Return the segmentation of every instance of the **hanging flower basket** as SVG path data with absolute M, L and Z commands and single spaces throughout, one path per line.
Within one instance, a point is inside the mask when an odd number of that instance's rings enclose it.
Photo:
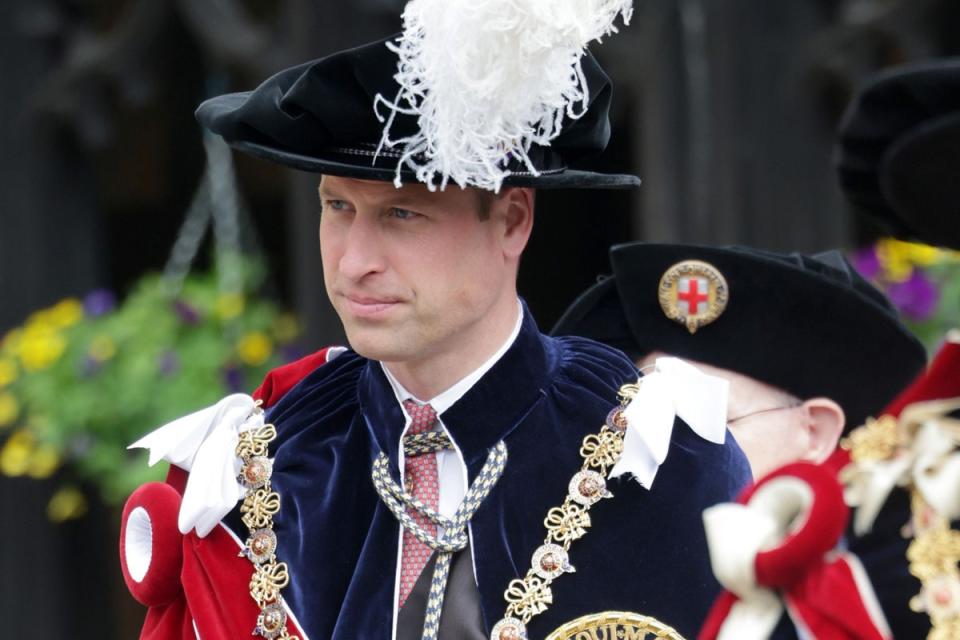
M 67 467 L 63 476 L 94 483 L 107 503 L 117 503 L 143 482 L 161 477 L 164 469 L 148 469 L 144 452 L 127 452 L 127 445 L 149 430 L 235 391 L 251 392 L 269 369 L 299 356 L 295 343 L 298 331 L 296 319 L 254 294 L 260 281 L 258 265 L 249 261 L 243 264 L 246 287 L 232 294 L 223 294 L 217 278 L 209 274 L 187 276 L 178 294 L 172 296 L 162 276 L 144 276 L 120 306 L 110 291 L 93 291 L 84 300 L 66 299 L 49 308 L 33 313 L 22 326 L 11 330 L 0 344 L 0 474 L 41 479 L 51 477 L 62 467 Z M 82 494 L 68 486 L 53 496 L 48 509 L 51 519 L 61 520 L 81 514 L 84 508 Z

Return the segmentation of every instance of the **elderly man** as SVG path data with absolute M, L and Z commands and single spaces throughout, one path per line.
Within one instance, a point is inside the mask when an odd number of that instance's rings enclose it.
M 517 92 L 490 84 L 491 69 L 478 68 L 466 80 L 485 77 L 483 101 L 465 87 L 433 86 L 465 70 L 449 58 L 500 41 L 483 36 L 484 22 L 472 23 L 447 56 L 421 56 L 453 23 L 438 34 L 408 9 L 406 34 L 281 72 L 252 92 L 222 96 L 200 106 L 199 121 L 240 150 L 321 175 L 319 233 L 326 290 L 346 329 L 351 349 L 328 349 L 271 374 L 253 398 L 240 395 L 163 427 L 136 444 L 173 463 L 169 483 L 144 486 L 127 501 L 121 547 L 125 579 L 134 596 L 149 607 L 143 638 L 234 638 L 253 633 L 264 638 L 566 638 L 589 628 L 641 638 L 648 631 L 694 634 L 718 589 L 710 570 L 699 520 L 702 508 L 732 498 L 750 476 L 745 457 L 708 410 L 702 422 L 668 418 L 650 429 L 668 445 L 642 483 L 612 474 L 628 439 L 645 452 L 629 416 L 638 414 L 635 366 L 620 353 L 585 339 L 543 337 L 516 292 L 517 266 L 533 225 L 534 188 L 635 187 L 637 179 L 572 170 L 569 163 L 603 149 L 609 136 L 610 81 L 580 46 L 537 53 L 550 24 L 528 48 L 498 48 L 478 60 L 533 51 L 539 73 L 523 76 L 520 88 L 547 78 L 548 85 Z M 525 31 L 550 15 L 525 16 Z M 559 25 L 558 42 L 569 42 L 571 30 Z M 491 137 L 486 121 L 506 132 Z M 570 83 L 554 92 L 551 82 Z M 511 22 L 499 15 L 495 28 Z
M 724 248 L 636 243 L 612 247 L 610 254 L 614 273 L 583 294 L 557 323 L 553 335 L 582 335 L 621 349 L 644 368 L 664 353 L 693 361 L 706 372 L 729 380 L 728 425 L 745 453 L 757 478 L 791 461 L 822 462 L 832 454 L 841 434 L 882 409 L 925 365 L 925 349 L 903 325 L 890 303 L 836 252 L 814 255 L 782 254 L 741 247 Z

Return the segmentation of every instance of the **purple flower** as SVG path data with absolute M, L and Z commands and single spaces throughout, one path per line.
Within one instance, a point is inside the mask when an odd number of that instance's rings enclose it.
M 280 355 L 283 363 L 290 363 L 300 359 L 307 355 L 307 352 L 302 345 L 295 343 L 288 343 L 290 344 L 283 345 L 280 350 Z
M 182 300 L 178 299 L 173 302 L 173 309 L 183 323 L 189 325 L 194 325 L 200 322 L 200 315 L 199 311 L 189 304 Z
M 887 288 L 887 294 L 895 306 L 909 319 L 920 322 L 926 320 L 935 312 L 939 299 L 939 292 L 934 283 L 929 280 L 920 269 L 914 269 L 911 276 L 905 281 L 900 283 L 891 283 Z
M 177 374 L 180 369 L 180 359 L 174 351 L 165 351 L 159 355 L 157 362 L 158 372 L 164 377 L 171 377 Z
M 102 367 L 102 362 L 88 355 L 87 355 L 79 366 L 79 375 L 83 378 L 90 378 L 96 376 L 100 371 Z
M 233 393 L 237 393 L 247 391 L 244 378 L 243 373 L 239 367 L 233 365 L 229 365 L 223 369 L 223 381 L 228 390 Z
M 851 257 L 852 264 L 865 279 L 876 280 L 880 275 L 882 267 L 874 245 L 857 250 Z
M 98 317 L 107 314 L 116 308 L 117 302 L 115 294 L 107 289 L 96 289 L 87 294 L 83 301 L 83 306 L 85 314 L 90 317 Z

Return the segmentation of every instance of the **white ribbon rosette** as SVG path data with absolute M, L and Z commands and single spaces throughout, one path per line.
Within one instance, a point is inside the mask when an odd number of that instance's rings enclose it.
M 216 404 L 173 421 L 153 431 L 128 447 L 149 449 L 149 466 L 163 460 L 190 472 L 183 496 L 178 519 L 178 530 L 185 535 L 194 528 L 200 538 L 205 537 L 236 505 L 243 495 L 244 490 L 238 479 L 241 462 L 235 453 L 240 433 L 263 426 L 263 413 L 255 410 L 255 400 L 245 393 L 226 396 Z
M 675 420 L 678 416 L 699 436 L 712 443 L 723 444 L 726 436 L 726 420 L 729 383 L 724 379 L 708 375 L 689 363 L 677 358 L 663 357 L 656 360 L 653 371 L 638 380 L 638 391 L 622 412 L 628 424 L 621 457 L 611 470 L 610 477 L 615 478 L 629 473 L 648 490 L 652 487 L 659 468 L 665 462 L 671 440 Z
M 952 521 L 960 518 L 960 431 L 957 422 L 942 418 L 943 414 L 960 406 L 958 401 L 936 401 L 917 403 L 905 408 L 896 427 L 900 430 L 902 442 L 888 458 L 859 460 L 843 471 L 843 477 L 846 485 L 845 496 L 848 504 L 856 508 L 853 522 L 856 535 L 864 535 L 870 531 L 876 518 L 894 487 L 913 485 L 929 505 L 939 514 Z

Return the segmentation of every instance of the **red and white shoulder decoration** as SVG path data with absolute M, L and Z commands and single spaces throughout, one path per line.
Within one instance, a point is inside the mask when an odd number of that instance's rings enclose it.
M 722 504 L 705 510 L 704 517 L 711 560 L 716 577 L 726 590 L 715 603 L 699 636 L 699 640 L 763 639 L 769 638 L 785 610 L 802 636 L 824 640 L 889 640 L 892 635 L 864 570 L 857 558 L 838 547 L 849 517 L 842 489 L 831 469 L 807 463 L 795 463 L 777 470 L 746 490 L 735 503 Z
M 855 507 L 854 531 L 858 536 L 870 531 L 889 494 L 898 486 L 910 493 L 910 525 L 901 532 L 877 532 L 882 535 L 907 535 L 913 538 L 908 547 L 905 560 L 911 574 L 921 582 L 921 588 L 908 604 L 913 611 L 927 613 L 931 623 L 930 638 L 956 638 L 960 632 L 960 533 L 952 526 L 960 517 L 960 358 L 960 331 L 950 333 L 928 369 L 891 404 L 879 419 L 873 420 L 853 431 L 845 443 L 840 478 L 845 483 L 847 503 Z
M 727 591 L 717 600 L 698 639 L 768 638 L 785 610 L 802 636 L 823 640 L 884 639 L 892 637 L 873 590 L 857 558 L 837 547 L 850 517 L 848 503 L 854 510 L 854 533 L 869 532 L 882 505 L 895 486 L 904 487 L 912 493 L 912 541 L 907 553 L 910 570 L 923 584 L 910 606 L 917 611 L 927 611 L 937 637 L 955 637 L 960 627 L 960 552 L 956 543 L 960 537 L 950 524 L 960 517 L 960 421 L 954 415 L 960 408 L 960 331 L 951 333 L 927 370 L 877 418 L 853 431 L 844 446 L 821 466 L 801 462 L 785 466 L 748 489 L 735 504 L 718 505 L 703 513 L 714 573 Z
M 235 452 L 241 433 L 263 427 L 263 413 L 254 409 L 260 403 L 269 408 L 313 370 L 344 352 L 344 348 L 327 348 L 300 360 L 270 372 L 254 395 L 234 394 L 213 405 L 167 424 L 130 446 L 150 449 L 149 464 L 165 460 L 172 464 L 166 483 L 152 482 L 139 487 L 129 498 L 123 511 L 120 541 L 121 566 L 127 586 L 134 598 L 149 608 L 140 639 L 147 640 L 248 637 L 256 625 L 261 611 L 248 592 L 253 565 L 240 554 L 245 545 L 219 521 L 241 501 L 246 491 L 238 479 L 241 463 Z M 292 614 L 287 610 L 286 632 L 306 638 Z
M 960 408 L 960 332 L 951 332 L 928 371 L 913 383 L 881 416 L 854 430 L 847 441 L 850 463 L 841 472 L 841 479 L 846 486 L 847 503 L 856 508 L 854 519 L 854 531 L 858 536 L 868 533 L 891 491 L 898 486 L 912 488 L 922 500 L 938 514 L 950 521 L 960 519 L 960 450 L 956 428 L 957 421 L 946 418 L 946 414 Z

